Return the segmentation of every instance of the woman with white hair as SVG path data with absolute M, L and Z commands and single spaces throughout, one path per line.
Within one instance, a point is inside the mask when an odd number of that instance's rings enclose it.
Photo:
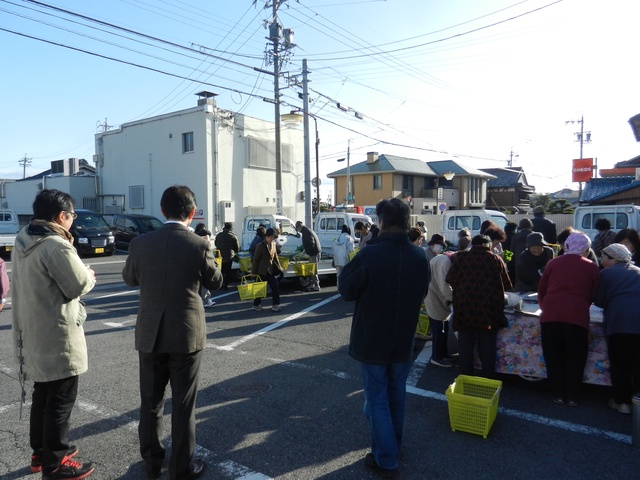
M 632 393 L 640 391 L 640 315 L 640 268 L 632 264 L 631 253 L 624 245 L 615 243 L 603 248 L 601 258 L 604 269 L 600 271 L 600 279 L 595 304 L 604 309 L 603 329 L 607 340 L 613 396 L 609 401 L 609 406 L 625 414 L 631 414 Z
M 540 319 L 542 347 L 554 403 L 576 406 L 588 352 L 588 335 L 590 319 L 589 309 L 596 295 L 599 276 L 598 266 L 587 258 L 591 243 L 588 236 L 580 232 L 575 232 L 570 234 L 564 243 L 565 254 L 557 257 L 547 263 L 538 287 L 538 302 L 542 311 Z

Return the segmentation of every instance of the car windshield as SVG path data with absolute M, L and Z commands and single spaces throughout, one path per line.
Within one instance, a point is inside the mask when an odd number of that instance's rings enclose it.
M 139 218 L 139 222 L 142 227 L 144 231 L 148 232 L 160 229 L 164 225 L 159 219 L 152 217 L 148 218 Z
M 110 229 L 108 225 L 104 219 L 101 214 L 85 213 L 80 213 L 76 212 L 78 216 L 74 222 L 75 226 L 78 230 Z

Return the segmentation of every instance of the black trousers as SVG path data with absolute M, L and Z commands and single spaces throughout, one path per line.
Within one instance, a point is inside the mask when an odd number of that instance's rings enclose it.
M 233 262 L 232 261 L 228 261 L 228 262 L 223 261 L 221 267 L 221 272 L 223 276 L 223 287 L 228 287 L 231 278 L 232 266 Z
M 577 401 L 583 378 L 588 352 L 588 330 L 580 326 L 563 322 L 546 322 L 541 324 L 541 342 L 547 371 L 547 375 L 554 398 L 560 398 L 570 401 Z
M 33 450 L 33 454 L 41 458 L 44 472 L 50 473 L 57 468 L 70 447 L 68 436 L 70 425 L 70 416 L 77 397 L 78 383 L 78 375 L 50 382 L 35 382 L 34 387 L 30 417 L 30 445 Z
M 491 330 L 478 328 L 459 329 L 458 334 L 459 360 L 460 370 L 463 375 L 474 375 L 474 347 L 477 347 L 478 353 L 482 366 L 482 376 L 486 378 L 493 378 L 495 370 L 496 354 L 496 346 L 497 330 Z
M 148 469 L 157 470 L 161 468 L 166 451 L 162 443 L 164 397 L 166 386 L 170 382 L 172 393 L 172 409 L 171 428 L 172 452 L 169 468 L 171 480 L 189 477 L 190 465 L 195 447 L 195 407 L 202 350 L 193 353 L 183 354 L 157 353 L 147 353 L 139 352 L 140 370 L 140 390 L 141 402 L 139 427 L 140 453 Z
M 608 339 L 608 354 L 610 362 L 610 372 L 614 398 L 617 403 L 621 403 L 632 404 L 632 396 L 640 391 L 640 335 L 636 334 L 612 334 Z

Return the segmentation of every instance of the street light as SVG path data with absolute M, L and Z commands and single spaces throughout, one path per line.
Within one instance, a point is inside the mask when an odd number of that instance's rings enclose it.
M 304 122 L 304 163 L 305 185 L 305 225 L 312 225 L 312 219 L 310 179 L 310 157 L 309 144 L 308 121 L 309 116 L 314 120 L 315 130 L 315 150 L 316 176 L 315 180 L 317 213 L 320 213 L 320 187 L 319 164 L 319 137 L 316 117 L 312 114 L 299 110 L 293 110 L 288 114 L 284 114 L 280 117 L 285 125 L 292 127 L 298 126 L 302 122 Z

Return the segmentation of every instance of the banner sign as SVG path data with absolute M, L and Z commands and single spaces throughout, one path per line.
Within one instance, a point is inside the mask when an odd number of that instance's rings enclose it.
M 581 159 L 573 159 L 572 178 L 572 182 L 586 182 L 592 178 L 593 170 L 593 158 L 585 158 Z

